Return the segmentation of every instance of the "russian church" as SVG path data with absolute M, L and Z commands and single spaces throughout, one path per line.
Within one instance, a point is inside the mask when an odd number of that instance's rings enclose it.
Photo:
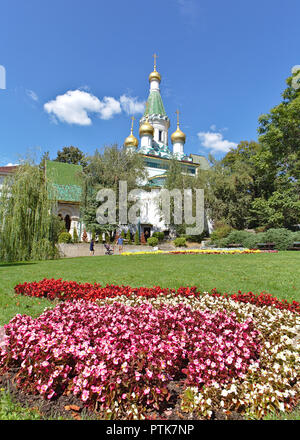
M 154 189 L 144 198 L 140 221 L 141 225 L 141 232 L 145 232 L 149 236 L 155 231 L 163 231 L 168 234 L 168 227 L 160 218 L 157 208 L 155 187 L 158 193 L 159 189 L 163 187 L 170 160 L 174 158 L 180 162 L 183 173 L 194 176 L 196 175 L 198 169 L 208 170 L 209 164 L 207 160 L 204 156 L 195 154 L 186 154 L 185 150 L 186 136 L 180 128 L 179 119 L 179 111 L 176 109 L 177 119 L 177 127 L 170 137 L 172 145 L 172 149 L 169 148 L 169 138 L 170 120 L 166 113 L 160 92 L 161 74 L 157 71 L 156 60 L 156 55 L 154 55 L 154 70 L 150 73 L 149 78 L 150 89 L 145 108 L 145 112 L 139 122 L 139 129 L 140 147 L 138 139 L 133 135 L 133 122 L 134 118 L 132 118 L 131 131 L 129 136 L 125 139 L 124 146 L 141 154 L 145 162 L 146 169 L 148 174 L 148 185 Z

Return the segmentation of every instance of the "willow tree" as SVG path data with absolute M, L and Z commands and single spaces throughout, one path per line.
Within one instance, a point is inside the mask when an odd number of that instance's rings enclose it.
M 0 259 L 6 261 L 20 261 L 36 259 L 45 259 L 52 258 L 58 254 L 55 246 L 59 229 L 59 222 L 58 218 L 55 214 L 55 202 L 49 198 L 49 191 L 43 170 L 36 166 L 27 163 L 18 167 L 17 171 L 11 176 L 5 179 L 1 188 L 0 203 Z

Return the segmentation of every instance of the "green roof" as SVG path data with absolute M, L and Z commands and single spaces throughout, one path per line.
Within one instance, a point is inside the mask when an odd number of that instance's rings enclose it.
M 145 111 L 144 116 L 148 115 L 157 114 L 164 116 L 166 116 L 166 114 L 161 96 L 159 91 L 155 90 L 152 90 L 149 95 L 147 103 L 148 103 L 148 107 L 147 105 Z
M 47 181 L 51 186 L 50 196 L 60 201 L 71 202 L 80 202 L 82 193 L 82 179 L 81 175 L 82 171 L 82 166 L 53 161 L 46 161 L 46 173 Z

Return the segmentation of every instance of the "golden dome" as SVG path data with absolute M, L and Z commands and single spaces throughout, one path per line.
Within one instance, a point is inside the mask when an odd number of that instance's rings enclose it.
M 153 55 L 154 59 L 154 68 L 153 72 L 150 73 L 149 78 L 149 82 L 151 82 L 153 80 L 157 80 L 159 83 L 161 80 L 161 76 L 158 71 L 157 73 L 156 66 L 156 61 L 157 55 L 155 54 Z
M 172 132 L 171 139 L 172 143 L 179 142 L 185 143 L 186 139 L 186 135 L 177 127 L 177 129 L 173 134 Z
M 176 111 L 177 117 L 177 128 L 175 132 L 171 134 L 171 142 L 173 143 L 178 142 L 185 143 L 186 139 L 186 135 L 180 130 L 179 125 L 179 110 Z
M 157 70 L 155 68 L 154 71 L 150 73 L 149 78 L 149 82 L 152 82 L 150 81 L 155 80 L 159 82 L 160 84 L 161 80 L 161 74 L 160 76 L 159 72 L 155 71 Z
M 128 147 L 133 146 L 137 148 L 138 147 L 138 143 L 139 143 L 137 138 L 131 133 L 127 138 L 126 138 L 124 143 L 125 147 Z
M 133 122 L 135 118 L 133 116 L 132 118 L 132 122 L 130 135 L 125 139 L 124 146 L 127 147 L 133 146 L 137 148 L 138 146 L 138 140 L 133 134 Z
M 140 125 L 139 132 L 139 136 L 142 137 L 144 135 L 149 135 L 153 136 L 154 134 L 154 129 L 152 125 L 148 122 L 148 115 L 146 118 L 146 121 Z

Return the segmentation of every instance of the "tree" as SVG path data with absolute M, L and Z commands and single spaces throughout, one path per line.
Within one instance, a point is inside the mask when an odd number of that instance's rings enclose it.
M 119 148 L 115 145 L 105 147 L 101 154 L 97 149 L 94 155 L 88 158 L 88 164 L 84 170 L 83 178 L 84 182 L 83 189 L 82 214 L 84 223 L 90 231 L 94 231 L 98 233 L 115 231 L 119 224 L 119 204 L 120 200 L 119 187 L 119 182 L 123 181 L 127 183 L 127 189 L 128 193 L 133 189 L 142 187 L 146 177 L 146 171 L 143 159 L 139 153 L 129 151 L 125 148 Z M 115 222 L 102 224 L 97 221 L 97 210 L 102 203 L 96 200 L 98 191 L 106 188 L 113 190 L 116 197 L 116 217 Z
M 267 157 L 269 164 L 276 170 L 278 174 L 284 174 L 291 178 L 295 179 L 299 181 L 300 175 L 300 87 L 295 88 L 294 80 L 296 76 L 296 72 L 286 80 L 287 87 L 282 94 L 283 100 L 280 104 L 271 109 L 270 113 L 261 115 L 259 119 L 259 140 L 262 145 L 265 152 L 269 153 Z
M 44 172 L 37 166 L 27 163 L 20 166 L 14 174 L 5 180 L 1 190 L 0 205 L 0 259 L 6 261 L 19 261 L 37 259 L 47 259 L 57 256 L 57 250 L 55 245 L 58 240 L 58 235 L 61 230 L 61 221 L 56 214 L 56 204 L 54 200 L 50 200 L 49 195 L 49 189 L 45 180 Z
M 63 147 L 62 151 L 58 151 L 57 154 L 55 161 L 71 164 L 80 165 L 82 165 L 84 168 L 87 164 L 87 159 L 85 155 L 79 148 L 72 146 L 68 147 Z

